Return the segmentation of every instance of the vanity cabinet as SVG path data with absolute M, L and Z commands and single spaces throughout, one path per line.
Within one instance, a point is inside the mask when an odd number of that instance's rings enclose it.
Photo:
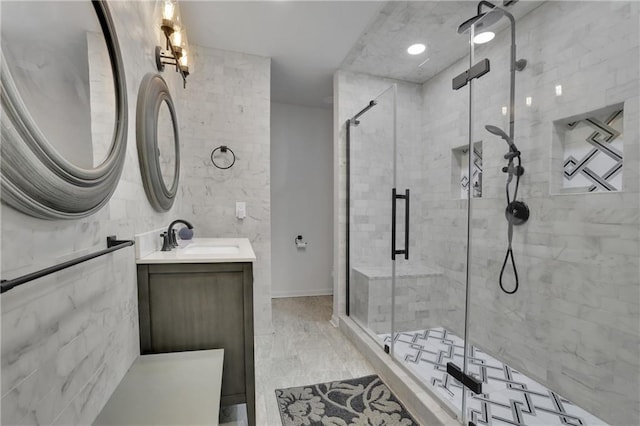
M 164 264 L 138 264 L 138 292 L 141 354 L 150 354 L 222 348 L 225 352 L 222 382 L 221 405 L 247 404 L 247 412 L 250 425 L 255 425 L 255 397 L 252 263 L 186 263 Z

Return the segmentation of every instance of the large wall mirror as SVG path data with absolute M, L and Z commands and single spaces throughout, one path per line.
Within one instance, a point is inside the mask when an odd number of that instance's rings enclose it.
M 138 155 L 144 188 L 150 203 L 156 211 L 168 211 L 173 204 L 178 189 L 180 166 L 179 136 L 178 125 L 175 109 L 167 84 L 161 76 L 150 72 L 143 78 L 139 91 L 137 103 L 136 132 Z
M 107 202 L 117 186 L 125 159 L 127 127 L 127 105 L 124 69 L 114 26 L 106 1 L 41 2 L 11 1 L 1 3 L 1 47 L 2 51 L 1 96 L 2 113 L 1 124 L 1 181 L 3 202 L 29 215 L 46 219 L 75 219 L 93 214 Z

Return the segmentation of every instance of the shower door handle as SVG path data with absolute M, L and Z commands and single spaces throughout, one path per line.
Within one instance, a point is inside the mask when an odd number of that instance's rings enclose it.
M 404 254 L 405 261 L 409 259 L 409 229 L 410 201 L 410 194 L 409 189 L 405 189 L 405 194 L 398 194 L 396 188 L 392 188 L 392 224 L 391 247 L 391 256 L 392 260 L 395 260 L 397 254 Z M 396 207 L 398 199 L 405 199 L 405 233 L 404 250 L 396 250 L 396 225 L 397 209 Z

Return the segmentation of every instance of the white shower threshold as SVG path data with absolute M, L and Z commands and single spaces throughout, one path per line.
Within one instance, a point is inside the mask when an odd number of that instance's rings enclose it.
M 339 315 L 339 329 L 369 361 L 377 373 L 420 424 L 429 426 L 444 425 L 459 426 L 460 424 L 451 409 L 431 391 L 425 389 L 414 377 L 391 358 L 362 328 L 346 315 Z

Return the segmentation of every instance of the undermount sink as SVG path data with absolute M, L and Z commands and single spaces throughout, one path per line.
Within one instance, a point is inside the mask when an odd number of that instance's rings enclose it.
M 236 254 L 240 252 L 239 246 L 235 245 L 223 245 L 200 243 L 194 243 L 196 244 L 191 244 L 183 249 L 180 249 L 183 254 L 194 255 L 208 255 L 231 254 Z

